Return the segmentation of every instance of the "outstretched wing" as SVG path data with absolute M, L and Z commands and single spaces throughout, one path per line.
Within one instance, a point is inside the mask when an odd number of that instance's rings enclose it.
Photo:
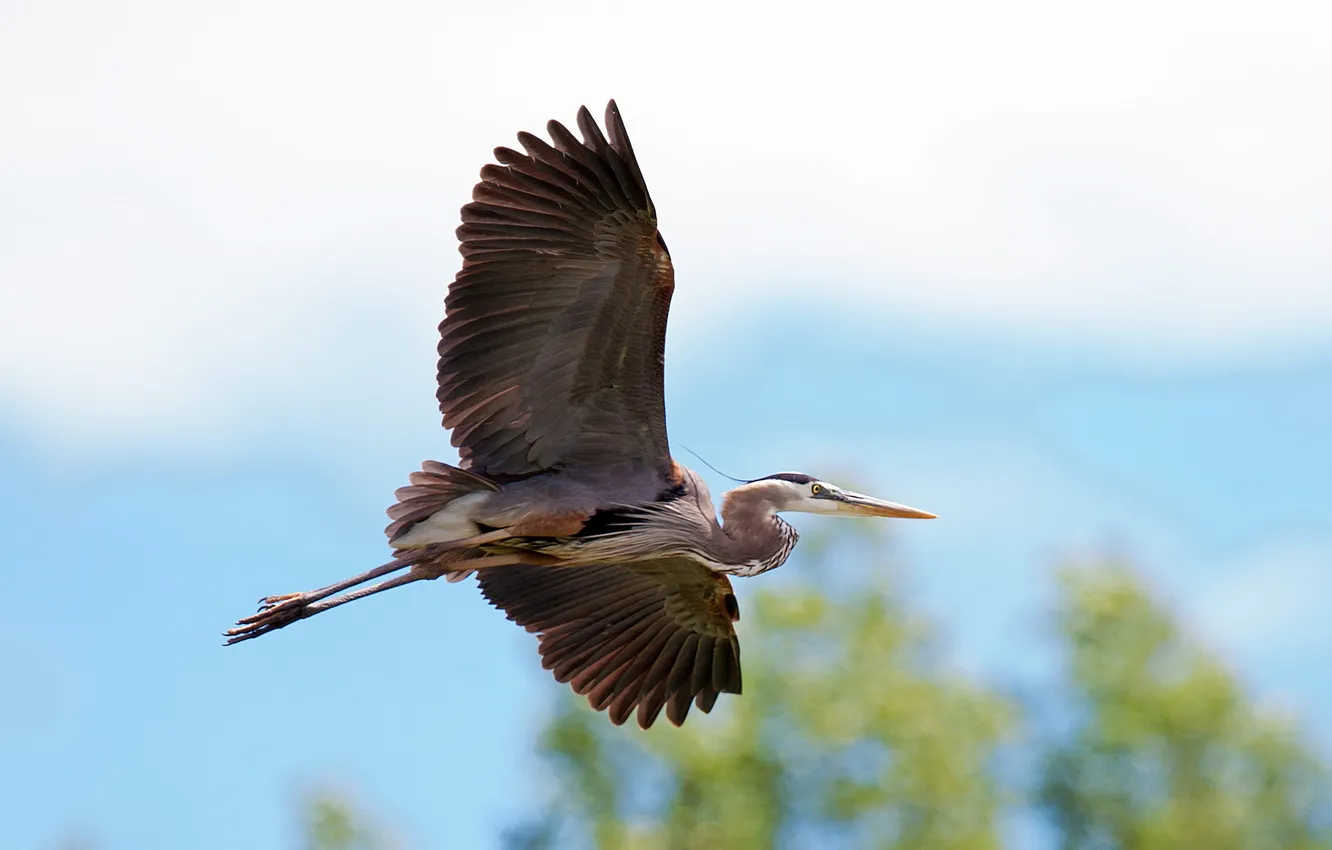
M 577 113 L 582 142 L 556 121 L 547 125 L 554 146 L 528 133 L 518 134 L 524 153 L 501 147 L 494 152 L 500 165 L 485 165 L 457 232 L 464 261 L 446 299 L 447 315 L 440 327 L 438 401 L 464 468 L 483 475 L 526 475 L 545 470 L 637 464 L 666 481 L 671 472 L 662 397 L 664 339 L 674 274 L 666 248 L 657 231 L 655 212 L 616 104 L 611 100 L 606 113 L 607 139 L 584 107 Z
M 649 728 L 665 706 L 668 719 L 678 727 L 686 718 L 691 702 L 704 712 L 710 711 L 719 693 L 741 693 L 740 648 L 732 623 L 739 618 L 738 606 L 728 578 L 690 560 L 677 558 L 627 564 L 554 567 L 517 565 L 480 570 L 479 581 L 483 594 L 512 620 L 537 634 L 544 668 L 552 670 L 558 682 L 570 682 L 575 692 L 587 696 L 594 710 L 608 709 L 611 722 L 622 725 L 636 707 L 639 726 Z

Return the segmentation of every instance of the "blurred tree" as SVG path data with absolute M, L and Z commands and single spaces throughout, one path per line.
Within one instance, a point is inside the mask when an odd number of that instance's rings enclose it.
M 381 833 L 361 815 L 347 797 L 324 790 L 309 794 L 304 809 L 304 850 L 386 850 L 390 845 Z
M 1000 846 L 996 822 L 1002 799 L 991 760 L 1013 725 L 1009 703 L 949 672 L 932 651 L 934 640 L 927 625 L 903 611 L 888 583 L 882 534 L 867 523 L 855 533 L 833 539 L 809 534 L 783 579 L 761 586 L 751 614 L 743 610 L 745 695 L 721 700 L 713 717 L 694 714 L 681 730 L 662 723 L 645 734 L 631 725 L 616 729 L 577 698 L 565 698 L 541 740 L 541 749 L 557 778 L 558 793 L 545 817 L 509 835 L 509 847 L 529 849 L 591 845 L 601 850 L 868 846 L 920 850 L 984 850 Z M 875 580 L 840 588 L 808 580 L 808 565 L 836 562 L 880 564 Z
M 868 524 L 836 538 L 808 535 L 792 565 L 762 584 L 753 605 L 743 601 L 745 695 L 722 698 L 713 717 L 694 713 L 683 729 L 614 727 L 564 690 L 539 747 L 556 780 L 550 802 L 540 816 L 504 837 L 512 850 L 592 847 L 601 850 L 700 850 L 704 848 L 911 848 L 915 850 L 987 850 L 1001 846 L 998 823 L 1005 808 L 1045 815 L 1053 846 L 1074 850 L 1332 850 L 1332 780 L 1290 721 L 1254 706 L 1216 658 L 1190 639 L 1129 570 L 1112 564 L 1065 571 L 1058 577 L 1057 638 L 1067 660 L 1061 680 L 1034 703 L 1051 709 L 1040 720 L 1042 739 L 1033 743 L 1037 782 L 1026 782 L 997 757 L 1018 726 L 1014 704 L 950 671 L 935 652 L 937 641 L 928 624 L 906 611 L 893 589 L 881 531 Z M 342 797 L 323 793 L 310 798 L 306 820 L 306 850 L 379 850 L 389 845 Z M 872 572 L 827 569 L 834 563 L 873 563 Z
M 1197 848 L 1201 850 L 1300 850 L 1332 847 L 1332 796 L 1326 771 L 1310 756 L 1289 721 L 1251 706 L 1222 665 L 1185 636 L 1165 609 L 1153 601 L 1127 568 L 1103 567 L 1066 571 L 1060 578 L 1059 632 L 1067 652 L 1068 699 L 1061 713 L 1072 716 L 1071 728 L 1056 736 L 1045 759 L 1039 796 L 1067 850 Z

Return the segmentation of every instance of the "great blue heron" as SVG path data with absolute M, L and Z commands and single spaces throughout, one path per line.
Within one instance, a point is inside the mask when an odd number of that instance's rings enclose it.
M 664 337 L 674 281 L 672 263 L 618 108 L 612 100 L 606 110 L 607 138 L 584 107 L 577 113 L 582 142 L 557 121 L 547 124 L 552 144 L 525 132 L 517 136 L 525 153 L 500 146 L 496 164 L 485 165 L 457 231 L 464 263 L 448 293 L 440 332 L 437 399 L 461 459 L 458 467 L 428 460 L 397 493 L 386 532 L 396 557 L 380 567 L 322 589 L 261 599 L 261 609 L 225 634 L 235 644 L 364 596 L 420 580 L 459 580 L 476 572 L 486 599 L 538 637 L 543 666 L 621 725 L 637 707 L 638 724 L 647 729 L 664 707 L 671 723 L 682 724 L 692 704 L 709 712 L 721 692 L 741 693 L 736 601 L 728 576 L 753 576 L 782 565 L 797 541 L 797 532 L 777 515 L 784 511 L 856 516 L 931 518 L 933 514 L 848 491 L 805 474 L 781 473 L 745 483 L 724 495 L 720 523 L 701 477 L 673 460 L 668 447 L 663 396 Z M 401 575 L 356 591 L 350 589 L 405 569 Z

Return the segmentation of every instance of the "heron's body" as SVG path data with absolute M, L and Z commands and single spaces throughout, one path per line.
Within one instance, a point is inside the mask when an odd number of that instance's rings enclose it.
M 649 727 L 663 707 L 672 723 L 682 723 L 691 704 L 709 711 L 720 692 L 741 692 L 739 646 L 733 625 L 740 613 L 728 576 L 752 576 L 783 564 L 797 541 L 796 530 L 777 515 L 782 511 L 927 518 L 925 512 L 855 494 L 795 472 L 747 482 L 724 496 L 719 520 L 702 478 L 672 460 L 667 441 L 662 381 L 665 327 L 675 277 L 653 206 L 614 102 L 606 115 L 607 139 L 585 108 L 578 113 L 581 142 L 555 121 L 547 125 L 554 144 L 520 133 L 524 153 L 500 147 L 461 215 L 462 268 L 449 291 L 439 347 L 438 400 L 460 458 L 458 467 L 428 460 L 397 495 L 386 531 L 396 558 L 374 570 L 316 591 L 265 599 L 261 610 L 228 632 L 232 642 L 245 640 L 363 596 L 422 579 L 460 580 L 476 572 L 485 597 L 539 637 L 543 664 L 620 724 L 637 708 L 639 725 Z M 350 589 L 396 572 L 401 574 L 359 591 Z
M 613 564 L 676 556 L 688 558 L 718 573 L 750 576 L 782 565 L 799 539 L 795 529 L 775 514 L 783 485 L 775 482 L 732 495 L 723 506 L 723 524 L 718 523 L 708 487 L 694 471 L 680 467 L 678 485 L 650 500 L 596 503 L 596 488 L 575 479 L 556 476 L 518 481 L 498 489 L 470 493 L 449 499 L 447 489 L 437 495 L 443 503 L 439 510 L 391 535 L 391 544 L 400 549 L 421 549 L 473 537 L 497 528 L 507 528 L 532 517 L 538 506 L 552 503 L 585 507 L 576 513 L 578 528 L 570 533 L 546 536 L 524 535 L 482 547 L 492 553 L 512 549 L 537 552 L 587 564 Z M 401 491 L 407 503 L 428 501 L 437 493 L 429 483 L 439 472 L 416 473 L 418 483 Z M 651 551 L 643 551 L 642 534 L 653 535 Z M 732 536 L 727 530 L 745 532 Z

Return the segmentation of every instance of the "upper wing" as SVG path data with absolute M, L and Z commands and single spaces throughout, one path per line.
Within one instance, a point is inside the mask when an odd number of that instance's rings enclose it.
M 440 327 L 438 400 L 464 468 L 486 475 L 523 475 L 549 469 L 636 463 L 667 479 L 670 473 L 662 384 L 665 328 L 673 284 L 672 263 L 656 228 L 655 212 L 616 105 L 612 100 L 605 113 L 609 142 L 584 107 L 577 114 L 582 143 L 557 121 L 547 124 L 554 146 L 526 132 L 517 136 L 527 154 L 501 147 L 494 152 L 500 165 L 485 165 L 457 232 L 464 261 L 446 299 L 447 315 Z
M 544 668 L 552 669 L 558 682 L 571 682 L 574 692 L 586 695 L 595 710 L 609 709 L 611 722 L 621 725 L 637 706 L 639 726 L 649 728 L 665 705 L 668 719 L 677 726 L 683 723 L 692 702 L 708 713 L 720 692 L 741 693 L 740 648 L 733 626 L 740 613 L 728 579 L 691 560 L 677 558 L 620 565 L 549 567 L 520 565 L 488 568 L 480 571 L 480 587 L 487 598 L 530 632 L 537 632 Z

